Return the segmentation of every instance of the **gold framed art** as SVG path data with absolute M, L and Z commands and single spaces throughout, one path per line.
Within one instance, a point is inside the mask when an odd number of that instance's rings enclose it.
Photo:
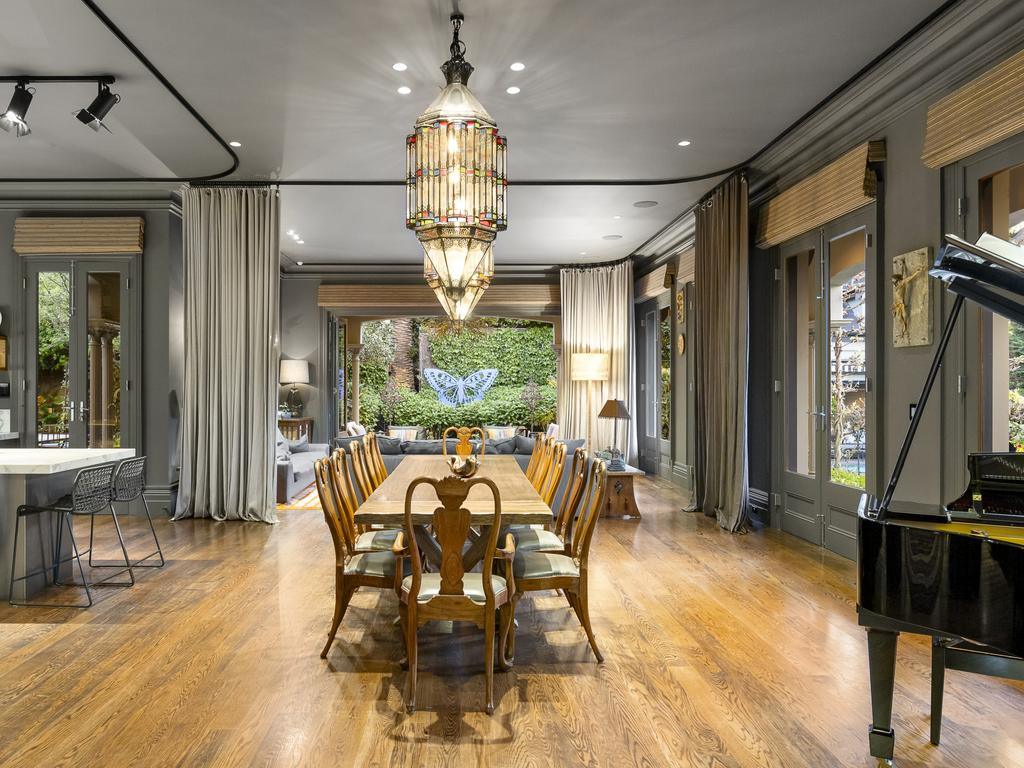
M 681 356 L 685 353 L 686 349 L 686 340 L 684 334 L 681 333 L 677 335 L 676 342 L 677 355 Z

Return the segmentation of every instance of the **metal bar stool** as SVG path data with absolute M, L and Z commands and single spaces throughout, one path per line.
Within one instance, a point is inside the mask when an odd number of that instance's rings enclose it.
M 145 472 L 146 456 L 123 460 L 119 465 L 113 479 L 110 505 L 112 512 L 114 503 L 129 503 L 141 497 L 156 548 L 153 552 L 131 563 L 132 567 L 146 567 L 157 568 L 165 566 L 165 561 L 155 529 L 148 504 L 143 492 L 145 485 Z M 145 563 L 145 561 L 158 556 L 159 562 Z M 92 543 L 92 527 L 90 527 L 90 551 Z M 91 558 L 90 552 L 90 565 L 93 565 Z M 102 565 L 98 567 L 112 567 Z
M 108 510 L 113 511 L 110 507 L 113 465 L 108 464 L 81 470 L 77 474 L 71 494 L 48 506 L 20 505 L 17 510 L 15 531 L 12 540 L 12 560 L 10 585 L 8 598 L 11 605 L 26 606 L 87 608 L 93 604 L 91 586 L 102 584 L 126 571 L 129 575 L 129 582 L 114 582 L 107 585 L 128 587 L 134 585 L 134 577 L 119 526 L 114 514 L 114 522 L 121 548 L 124 555 L 124 564 L 119 571 L 102 580 L 90 583 L 82 565 L 81 555 L 86 553 L 79 552 L 72 525 L 72 515 L 93 515 Z M 60 521 L 51 565 L 47 565 L 44 558 L 43 568 L 16 578 L 17 537 L 21 519 L 47 512 L 60 514 Z M 78 584 L 72 580 L 68 585 L 84 587 L 88 603 L 63 604 L 20 602 L 14 601 L 14 584 L 42 574 L 46 583 L 46 573 L 52 571 L 53 585 L 65 585 L 59 579 L 59 569 L 62 564 L 73 560 L 77 563 L 82 582 Z M 62 538 L 65 526 L 70 538 L 72 553 L 68 558 L 61 558 Z M 87 553 L 91 556 L 91 544 Z

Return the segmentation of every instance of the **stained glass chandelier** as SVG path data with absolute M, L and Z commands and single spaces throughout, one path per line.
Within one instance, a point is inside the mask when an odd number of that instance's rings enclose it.
M 414 230 L 424 250 L 424 277 L 453 323 L 460 324 L 469 317 L 492 280 L 494 269 L 493 244 L 498 231 L 506 230 L 506 142 L 490 115 L 466 86 L 474 68 L 465 58 L 466 46 L 459 38 L 463 15 L 452 14 L 453 38 L 450 48 L 451 58 L 441 66 L 447 85 L 415 122 L 414 133 L 407 136 L 407 228 Z

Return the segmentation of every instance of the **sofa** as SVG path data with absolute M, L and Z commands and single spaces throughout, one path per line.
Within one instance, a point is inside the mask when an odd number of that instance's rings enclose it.
M 298 440 L 287 440 L 278 429 L 275 451 L 276 459 L 276 502 L 284 505 L 298 493 L 314 482 L 314 465 L 317 460 L 330 454 L 330 444 L 309 443 L 305 437 Z
M 439 455 L 443 453 L 442 440 L 403 440 L 378 434 L 376 438 L 385 466 L 389 474 L 409 455 Z M 512 455 L 524 472 L 529 464 L 534 448 L 534 438 L 517 434 L 513 437 L 496 440 L 488 440 L 486 444 L 486 455 Z M 557 510 L 569 478 L 573 452 L 584 444 L 584 439 L 563 441 L 567 447 L 565 468 L 560 486 L 554 497 L 552 508 Z M 334 442 L 335 447 L 344 448 L 347 452 L 350 441 L 364 439 L 361 435 L 338 437 Z M 448 439 L 448 455 L 454 455 L 457 441 L 453 439 Z M 479 445 L 478 441 L 472 440 L 475 446 Z

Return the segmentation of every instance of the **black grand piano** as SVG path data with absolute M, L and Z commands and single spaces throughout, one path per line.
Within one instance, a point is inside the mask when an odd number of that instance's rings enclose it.
M 897 640 L 900 631 L 932 636 L 931 742 L 939 744 L 943 682 L 946 668 L 1019 679 L 1024 677 L 1024 454 L 1008 453 L 969 454 L 970 487 L 957 499 L 943 506 L 893 501 L 894 493 L 965 298 L 1020 323 L 1024 323 L 1024 266 L 1003 249 L 986 249 L 947 234 L 945 247 L 930 272 L 956 295 L 915 412 L 883 497 L 863 496 L 858 515 L 858 622 L 867 628 L 872 712 L 869 741 L 871 755 L 892 761 L 895 738 L 891 723 Z

